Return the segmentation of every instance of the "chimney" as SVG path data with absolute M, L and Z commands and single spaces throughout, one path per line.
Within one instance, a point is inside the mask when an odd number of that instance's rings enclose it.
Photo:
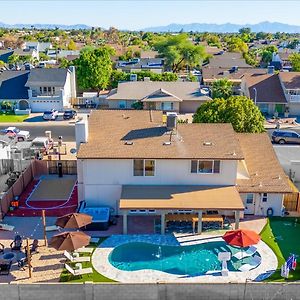
M 82 119 L 75 123 L 75 133 L 76 147 L 78 153 L 79 148 L 81 143 L 87 143 L 88 141 L 88 115 L 84 115 L 82 118 Z
M 274 66 L 268 66 L 267 70 L 267 74 L 274 74 Z
M 173 112 L 168 112 L 167 115 L 167 119 L 166 126 L 168 131 L 171 131 L 177 127 L 177 114 Z

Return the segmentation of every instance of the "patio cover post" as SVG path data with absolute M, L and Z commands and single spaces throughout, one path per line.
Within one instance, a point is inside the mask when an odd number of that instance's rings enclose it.
M 198 213 L 198 224 L 197 233 L 200 234 L 202 233 L 202 210 L 199 210 Z
M 165 212 L 161 212 L 161 233 L 162 235 L 165 234 Z
M 235 230 L 239 229 L 240 214 L 240 211 L 235 211 Z
M 128 218 L 127 213 L 127 212 L 125 209 L 123 212 L 123 234 L 127 234 L 128 231 L 127 226 L 128 228 L 127 220 L 127 216 Z

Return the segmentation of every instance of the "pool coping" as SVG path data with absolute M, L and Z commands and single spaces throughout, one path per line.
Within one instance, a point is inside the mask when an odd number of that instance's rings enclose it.
M 178 240 L 181 236 L 167 235 L 114 235 L 105 240 L 98 248 L 96 248 L 92 256 L 92 263 L 95 270 L 101 274 L 109 278 L 122 283 L 162 283 L 166 282 L 171 283 L 181 282 L 208 283 L 244 283 L 250 281 L 260 281 L 268 277 L 277 269 L 278 263 L 276 256 L 268 245 L 261 240 L 256 246 L 257 250 L 261 257 L 261 264 L 256 268 L 252 270 L 244 272 L 234 271 L 230 271 L 228 276 L 221 276 L 220 271 L 216 271 L 205 275 L 194 276 L 178 275 L 167 273 L 161 271 L 148 269 L 135 271 L 126 271 L 120 270 L 111 265 L 108 258 L 114 247 L 131 242 L 147 242 L 155 244 L 178 246 L 183 245 Z M 197 239 L 192 241 L 191 245 L 199 244 L 209 242 L 223 241 L 220 236 L 202 235 L 194 235 L 190 237 L 197 237 Z

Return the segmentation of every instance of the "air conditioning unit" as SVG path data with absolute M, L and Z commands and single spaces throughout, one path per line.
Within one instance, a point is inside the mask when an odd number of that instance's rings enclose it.
M 137 81 L 137 74 L 130 74 L 130 81 Z

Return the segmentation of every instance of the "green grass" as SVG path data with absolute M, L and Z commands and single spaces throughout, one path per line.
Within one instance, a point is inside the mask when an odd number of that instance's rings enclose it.
M 64 269 L 60 276 L 60 282 L 80 283 L 88 281 L 97 282 L 114 282 L 116 281 L 110 279 L 99 273 L 94 269 L 91 262 L 83 262 L 82 265 L 83 268 L 90 268 L 90 266 L 93 270 L 93 274 L 87 274 L 80 276 L 74 276 L 69 273 L 66 269 Z M 101 238 L 98 245 L 96 244 L 91 244 L 87 247 L 97 248 L 96 247 L 105 240 L 105 238 Z M 81 256 L 92 256 L 92 254 L 84 253 L 85 254 L 81 254 Z M 71 267 L 75 267 L 75 263 L 71 263 L 67 262 Z
M 277 257 L 278 263 L 278 268 L 272 276 L 267 279 L 267 281 L 275 281 L 282 282 L 300 280 L 300 264 L 299 262 L 295 271 L 291 271 L 288 279 L 282 278 L 280 274 L 280 269 L 284 262 L 290 255 L 292 253 L 300 256 L 300 219 L 291 217 L 274 217 L 270 218 L 260 234 L 262 239 L 274 252 Z
M 0 111 L 0 123 L 17 123 L 22 122 L 29 117 L 27 116 L 29 115 L 16 115 L 12 112 L 8 112 L 6 113 L 2 111 Z

